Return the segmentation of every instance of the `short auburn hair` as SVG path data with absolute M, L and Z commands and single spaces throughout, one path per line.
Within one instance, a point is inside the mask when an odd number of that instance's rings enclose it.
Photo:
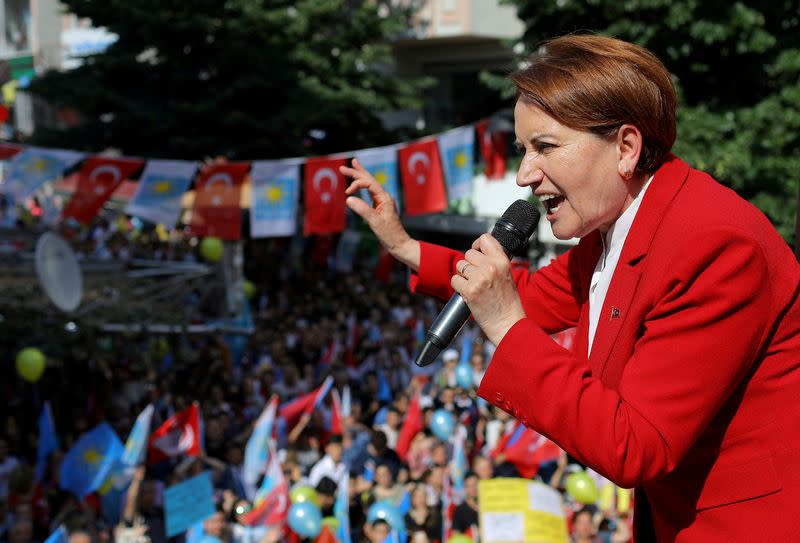
M 612 136 L 622 124 L 633 124 L 642 132 L 643 148 L 635 170 L 651 174 L 663 163 L 675 140 L 676 134 L 676 92 L 669 73 L 659 59 L 651 52 L 637 45 L 606 36 L 570 34 L 547 41 L 532 56 L 528 65 L 510 76 L 517 89 L 517 100 L 538 107 L 562 124 L 574 129 L 586 131 L 602 136 Z

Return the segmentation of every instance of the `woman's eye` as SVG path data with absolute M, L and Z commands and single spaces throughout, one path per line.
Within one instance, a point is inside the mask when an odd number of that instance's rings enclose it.
M 545 153 L 557 147 L 553 144 L 544 142 L 539 142 L 535 145 L 537 153 Z

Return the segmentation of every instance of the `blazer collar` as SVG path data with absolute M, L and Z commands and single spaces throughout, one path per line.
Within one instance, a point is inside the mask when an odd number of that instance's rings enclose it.
M 619 262 L 633 264 L 644 257 L 663 218 L 664 213 L 688 177 L 689 166 L 675 155 L 670 154 L 665 162 L 656 172 L 652 181 L 645 194 L 623 247 Z

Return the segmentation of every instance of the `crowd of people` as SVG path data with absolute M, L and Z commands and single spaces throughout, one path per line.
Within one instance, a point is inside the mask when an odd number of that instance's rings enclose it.
M 231 348 L 230 338 L 220 335 L 97 335 L 50 364 L 42 380 L 34 386 L 10 378 L 3 381 L 4 411 L 0 433 L 0 541 L 27 543 L 44 541 L 60 524 L 66 527 L 71 543 L 167 543 L 162 496 L 166 487 L 204 470 L 212 472 L 217 512 L 203 524 L 204 542 L 263 543 L 285 540 L 286 533 L 277 528 L 254 531 L 240 523 L 241 515 L 250 508 L 242 482 L 243 452 L 256 420 L 273 394 L 283 403 L 309 392 L 331 375 L 335 391 L 352 399 L 343 414 L 341 435 L 330 432 L 331 397 L 292 427 L 278 425 L 276 448 L 290 487 L 311 486 L 317 491 L 323 516 L 334 516 L 334 501 L 348 478 L 351 540 L 379 543 L 388 537 L 390 526 L 382 519 L 367 519 L 371 504 L 386 499 L 399 504 L 407 494 L 406 535 L 412 543 L 443 541 L 446 523 L 451 533 L 480 538 L 478 481 L 495 477 L 520 477 L 519 469 L 496 450 L 503 437 L 516 428 L 513 417 L 478 398 L 475 392 L 495 348 L 470 324 L 438 363 L 422 369 L 413 364 L 421 330 L 426 329 L 441 308 L 437 301 L 408 293 L 406 270 L 397 265 L 385 276 L 375 276 L 376 256 L 358 255 L 350 272 L 343 273 L 312 255 L 314 242 L 296 258 L 287 258 L 288 240 L 260 240 L 247 248 L 249 275 L 258 289 L 250 302 L 256 329 L 243 351 Z M 138 469 L 119 511 L 108 512 L 96 493 L 80 501 L 59 487 L 59 465 L 64 453 L 83 433 L 105 420 L 124 441 L 140 411 L 149 404 L 155 406 L 151 429 L 196 401 L 199 405 L 205 430 L 202 454 Z M 561 492 L 567 522 L 573 541 L 628 542 L 630 514 L 613 506 L 576 503 L 565 490 L 566 476 L 578 467 L 565 454 L 541 465 L 533 477 Z M 152 257 L 181 259 L 198 258 L 189 239 L 133 243 L 126 229 L 104 220 L 72 240 L 86 258 L 121 257 L 112 246 Z M 443 515 L 442 502 L 450 474 L 453 444 L 437 437 L 430 427 L 432 414 L 439 409 L 448 410 L 467 431 L 464 489 L 451 515 Z M 34 475 L 38 434 L 37 417 L 45 399 L 51 403 L 60 449 L 49 456 L 43 477 Z M 396 450 L 403 421 L 417 393 L 425 424 L 402 459 Z M 474 386 L 464 387 L 455 374 L 458 361 L 471 365 Z M 183 534 L 170 540 L 190 539 Z

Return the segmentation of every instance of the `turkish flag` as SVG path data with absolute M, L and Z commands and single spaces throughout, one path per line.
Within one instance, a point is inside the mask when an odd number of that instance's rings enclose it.
M 141 169 L 144 164 L 144 160 L 98 157 L 93 157 L 84 161 L 78 174 L 77 187 L 69 203 L 62 212 L 62 218 L 71 217 L 84 224 L 88 224 L 97 214 L 105 202 L 110 199 L 115 190 L 128 178 Z
M 481 151 L 485 164 L 485 174 L 488 179 L 503 179 L 506 169 L 506 161 L 507 141 L 505 132 L 489 132 L 488 127 L 489 122 L 487 118 L 477 123 L 476 128 Z
M 404 422 L 401 427 L 398 437 L 397 445 L 395 449 L 401 460 L 405 461 L 410 448 L 410 445 L 413 439 L 419 432 L 423 430 L 423 417 L 419 402 L 419 397 L 420 393 L 416 392 L 409 405 Z
M 193 405 L 167 419 L 150 437 L 148 443 L 147 464 L 154 464 L 167 459 L 183 455 L 190 456 L 199 456 L 201 452 L 201 441 L 198 404 L 194 403 Z
M 346 179 L 339 171 L 339 167 L 347 164 L 347 159 L 333 159 L 321 157 L 309 159 L 305 165 L 305 200 L 304 235 L 335 233 L 340 232 L 344 229 L 345 221 L 345 199 Z
M 0 144 L 0 160 L 7 160 L 11 158 L 23 150 L 25 147 L 22 145 L 4 142 Z
M 398 150 L 406 214 L 410 216 L 440 212 L 446 209 L 447 203 L 437 142 L 434 138 L 404 146 Z
M 195 197 L 191 222 L 191 230 L 194 235 L 201 236 L 214 236 L 224 240 L 238 240 L 241 236 L 241 216 L 240 199 L 241 187 L 250 168 L 250 162 L 237 162 L 205 165 L 201 170 L 195 183 Z

